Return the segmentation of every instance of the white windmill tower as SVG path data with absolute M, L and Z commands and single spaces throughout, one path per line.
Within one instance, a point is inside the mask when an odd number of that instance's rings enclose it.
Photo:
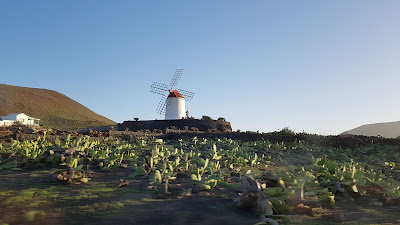
M 156 112 L 161 114 L 165 114 L 165 120 L 175 120 L 179 119 L 186 118 L 185 100 L 190 101 L 193 97 L 195 93 L 187 91 L 181 89 L 173 90 L 174 87 L 178 82 L 183 72 L 183 69 L 177 69 L 171 81 L 169 89 L 167 85 L 153 81 L 150 91 L 154 93 L 162 95 L 160 102 L 156 110 Z

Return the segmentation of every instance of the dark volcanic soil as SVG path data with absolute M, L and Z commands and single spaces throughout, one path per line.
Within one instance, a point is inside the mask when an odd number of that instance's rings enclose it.
M 135 179 L 128 186 L 118 187 L 121 179 L 126 179 L 131 171 L 130 169 L 118 169 L 111 172 L 99 172 L 92 174 L 92 180 L 86 184 L 67 184 L 57 180 L 54 171 L 47 170 L 26 172 L 22 171 L 4 172 L 0 174 L 1 185 L 0 190 L 0 224 L 7 224 L 156 224 L 254 224 L 258 222 L 258 216 L 250 211 L 241 210 L 234 208 L 232 202 L 237 195 L 234 190 L 222 189 L 214 190 L 210 193 L 202 192 L 183 197 L 178 194 L 168 195 L 157 194 L 147 189 L 148 179 Z M 333 208 L 323 209 L 323 213 L 319 215 L 305 214 L 301 213 L 290 215 L 292 220 L 291 224 L 400 224 L 400 206 L 378 206 L 370 205 L 370 198 L 353 202 L 339 201 Z

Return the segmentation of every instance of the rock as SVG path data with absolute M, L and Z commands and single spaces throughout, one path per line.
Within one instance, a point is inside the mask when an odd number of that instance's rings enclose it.
M 389 203 L 392 199 L 384 194 L 381 194 L 378 199 L 378 201 L 383 202 L 386 206 L 388 203 L 388 201 Z
M 289 204 L 295 207 L 295 206 L 302 205 L 307 206 L 311 208 L 319 208 L 321 207 L 321 203 L 315 201 L 309 200 L 292 200 Z
M 65 163 L 66 158 L 63 153 L 62 155 L 61 153 L 61 162 L 64 163 Z
M 124 187 L 129 185 L 130 183 L 130 181 L 128 181 L 120 180 L 119 188 L 120 187 Z
M 326 214 L 328 211 L 322 208 L 312 208 L 312 212 L 311 212 L 314 217 L 317 215 L 319 215 Z
M 386 203 L 388 204 L 386 205 L 392 206 L 396 206 L 400 205 L 400 198 L 398 199 L 392 199 Z
M 75 153 L 77 150 L 77 148 L 73 147 L 71 148 L 70 148 L 66 150 L 65 149 L 65 154 L 69 155 Z
M 295 212 L 299 214 L 310 214 L 311 216 L 312 212 L 312 208 L 308 206 L 303 204 L 304 203 L 302 203 L 298 204 L 294 209 L 294 213 Z
M 62 174 L 58 174 L 57 179 L 60 180 L 64 180 L 64 176 Z
M 206 191 L 201 191 L 203 192 L 199 192 L 199 194 L 201 197 L 210 196 L 211 196 L 211 193 Z
M 368 205 L 378 206 L 382 206 L 384 204 L 381 202 L 372 202 Z

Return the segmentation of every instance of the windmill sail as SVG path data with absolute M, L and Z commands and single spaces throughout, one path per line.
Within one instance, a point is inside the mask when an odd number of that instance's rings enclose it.
M 188 91 L 180 89 L 178 89 L 178 92 L 184 97 L 186 101 L 191 101 L 191 100 L 195 94 L 195 93 Z
M 161 114 L 165 114 L 166 103 L 167 101 L 167 96 L 162 96 L 160 101 L 157 107 L 156 112 L 157 113 Z
M 177 69 L 170 83 L 170 89 L 171 91 L 176 84 L 177 86 L 177 84 L 179 81 L 182 75 L 183 71 L 183 69 Z
M 151 86 L 150 91 L 151 92 L 162 95 L 165 95 L 165 92 L 168 91 L 169 91 L 168 86 L 164 84 L 156 82 L 153 81 Z

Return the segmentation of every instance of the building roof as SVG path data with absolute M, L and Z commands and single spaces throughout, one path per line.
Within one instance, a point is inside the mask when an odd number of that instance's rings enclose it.
M 169 92 L 171 93 L 167 96 L 170 97 L 175 97 L 184 98 L 177 90 L 173 90 Z
M 24 115 L 28 117 L 28 119 L 39 120 L 40 120 L 40 119 L 29 116 L 24 113 L 12 113 L 14 114 L 10 114 L 7 116 L 1 116 L 4 117 L 9 117 L 13 116 Z

